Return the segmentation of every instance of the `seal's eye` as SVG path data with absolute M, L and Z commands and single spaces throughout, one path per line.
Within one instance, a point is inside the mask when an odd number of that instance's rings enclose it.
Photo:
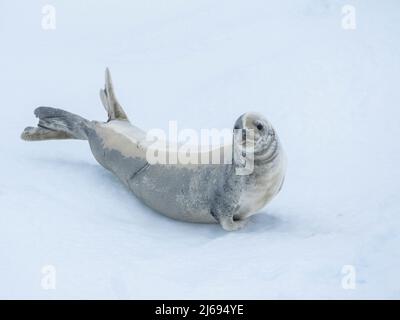
M 260 123 L 256 125 L 257 129 L 261 131 L 262 129 L 263 131 L 264 126 Z
M 239 125 L 237 123 L 234 127 L 235 131 L 236 130 L 240 129 Z

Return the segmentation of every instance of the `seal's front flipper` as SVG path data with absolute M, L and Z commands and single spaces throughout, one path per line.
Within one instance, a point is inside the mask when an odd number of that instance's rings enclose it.
M 227 231 L 236 231 L 242 229 L 248 222 L 248 220 L 247 219 L 243 220 L 234 220 L 233 217 L 229 216 L 224 216 L 219 218 L 219 222 L 223 229 Z
M 109 69 L 107 67 L 105 77 L 105 88 L 100 90 L 100 97 L 104 107 L 108 114 L 108 121 L 115 120 L 129 120 L 126 114 L 119 103 L 116 98 Z

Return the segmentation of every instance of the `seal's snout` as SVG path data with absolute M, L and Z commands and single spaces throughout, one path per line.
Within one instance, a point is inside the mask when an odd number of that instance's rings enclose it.
M 243 121 L 245 114 L 244 114 L 240 116 L 236 121 L 234 125 L 234 129 L 236 130 L 243 129 L 244 127 L 244 123 Z
M 243 145 L 247 140 L 258 140 L 263 134 L 267 125 L 262 116 L 256 113 L 246 113 L 241 115 L 236 121 L 234 127 L 234 133 L 239 143 Z

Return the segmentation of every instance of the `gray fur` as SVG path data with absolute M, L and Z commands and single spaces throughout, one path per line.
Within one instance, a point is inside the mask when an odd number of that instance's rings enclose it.
M 38 128 L 28 127 L 21 133 L 21 138 L 28 141 L 56 139 L 72 139 L 87 140 L 87 130 L 91 125 L 90 121 L 72 113 L 59 109 L 48 107 L 38 107 L 34 112 L 35 116 L 39 118 Z
M 74 136 L 62 131 L 56 131 L 47 129 L 40 127 L 26 127 L 21 135 L 22 140 L 31 141 L 51 140 L 60 139 L 74 139 Z
M 116 98 L 109 69 L 107 67 L 105 74 L 106 79 L 105 84 L 105 89 L 100 89 L 100 98 L 102 102 L 104 107 L 108 114 L 108 121 L 117 119 L 124 120 L 128 120 L 128 117 L 119 103 Z
M 244 114 L 235 122 L 235 129 L 255 129 L 254 170 L 250 175 L 236 175 L 236 168 L 242 164 L 240 156 L 248 152 L 247 146 L 242 143 L 238 134 L 234 134 L 232 161 L 227 164 L 176 164 L 149 164 L 146 159 L 145 132 L 131 124 L 122 108 L 116 99 L 109 72 L 107 68 L 105 90 L 101 90 L 101 98 L 109 116 L 108 122 L 89 121 L 77 115 L 55 108 L 41 107 L 35 110 L 35 114 L 40 120 L 37 128 L 28 127 L 23 131 L 22 138 L 29 141 L 55 139 L 88 139 L 93 155 L 100 164 L 113 173 L 144 203 L 155 210 L 172 218 L 184 221 L 206 223 L 220 223 L 225 230 L 237 230 L 244 226 L 248 217 L 258 211 L 278 193 L 283 183 L 286 159 L 277 135 L 271 125 L 260 115 L 253 113 Z

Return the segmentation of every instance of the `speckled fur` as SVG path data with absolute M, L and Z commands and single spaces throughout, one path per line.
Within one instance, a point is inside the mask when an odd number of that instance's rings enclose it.
M 230 164 L 149 164 L 146 160 L 147 145 L 145 132 L 131 124 L 115 97 L 108 70 L 106 76 L 106 88 L 101 93 L 101 98 L 110 118 L 107 122 L 89 121 L 60 109 L 48 108 L 34 111 L 40 120 L 37 128 L 29 127 L 22 133 L 22 138 L 27 141 L 57 139 L 88 139 L 94 157 L 101 165 L 116 175 L 140 200 L 153 209 L 171 218 L 183 221 L 205 223 L 220 223 L 225 230 L 237 230 L 244 226 L 248 217 L 264 207 L 281 189 L 285 173 L 286 159 L 278 138 L 269 122 L 260 115 L 255 113 L 244 114 L 235 122 L 235 129 L 255 130 L 255 136 L 253 142 L 255 152 L 254 157 L 254 171 L 248 175 L 236 175 L 236 168 L 242 164 L 233 157 Z M 235 132 L 233 139 L 233 153 L 240 154 L 247 151 L 248 146 L 241 141 Z

